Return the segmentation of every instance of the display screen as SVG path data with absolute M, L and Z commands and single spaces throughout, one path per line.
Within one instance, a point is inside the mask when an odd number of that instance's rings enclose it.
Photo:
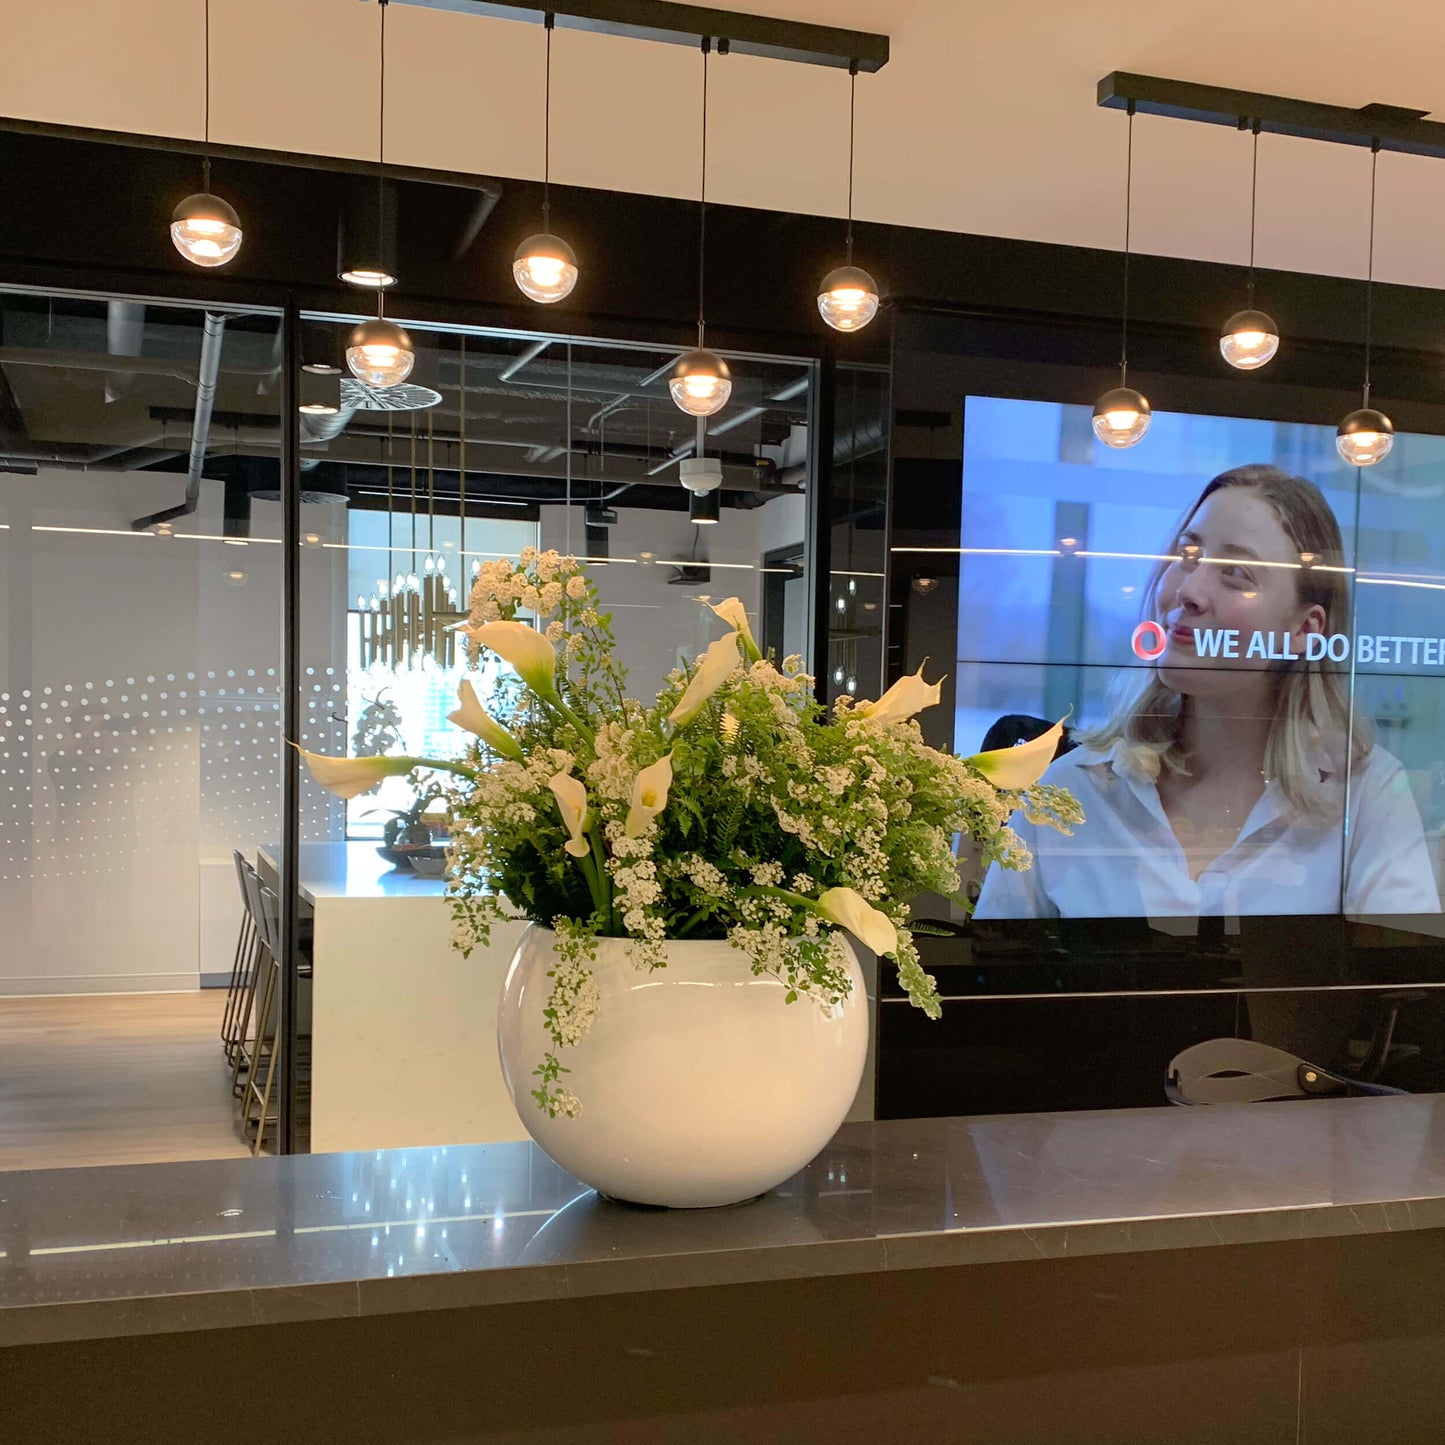
M 1082 803 L 1086 821 L 1068 837 L 1014 818 L 1035 859 L 1028 871 L 988 870 L 976 919 L 1137 918 L 1326 914 L 1405 919 L 1412 930 L 1440 934 L 1440 873 L 1445 814 L 1445 437 L 1400 434 L 1384 462 L 1359 470 L 1337 457 L 1333 427 L 1158 412 L 1143 443 L 1115 452 L 1094 440 L 1089 407 L 973 396 L 965 404 L 954 742 L 960 754 L 1022 740 L 1067 716 L 1067 743 L 1044 780 L 1067 787 Z

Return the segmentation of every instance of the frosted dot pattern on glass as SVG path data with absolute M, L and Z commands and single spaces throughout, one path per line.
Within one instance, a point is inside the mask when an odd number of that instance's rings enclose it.
M 80 680 L 55 680 L 0 693 L 0 884 L 40 878 L 81 878 L 144 866 L 146 857 L 184 844 L 204 857 L 253 848 L 280 836 L 280 701 L 276 668 L 221 668 Z M 302 745 L 315 751 L 344 753 L 346 736 L 344 682 L 333 668 L 304 668 Z M 323 841 L 343 836 L 344 803 L 309 785 L 302 788 L 301 833 L 302 841 Z

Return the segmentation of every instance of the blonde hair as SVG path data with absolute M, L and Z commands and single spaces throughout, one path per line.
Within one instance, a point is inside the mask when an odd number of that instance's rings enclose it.
M 1290 807 L 1309 818 L 1324 819 L 1339 813 L 1339 792 L 1324 786 L 1318 762 L 1323 755 L 1332 774 L 1363 760 L 1373 746 L 1366 724 L 1353 722 L 1342 672 L 1329 662 L 1289 662 L 1277 674 L 1276 707 L 1265 750 L 1264 775 L 1277 783 Z M 1247 487 L 1270 505 L 1302 561 L 1295 578 L 1300 603 L 1323 608 L 1325 633 L 1349 632 L 1350 602 L 1339 523 L 1316 485 L 1271 465 L 1252 464 L 1225 471 L 1211 480 L 1182 518 L 1170 549 L 1209 496 L 1228 487 Z M 1119 765 L 1152 782 L 1164 771 L 1188 772 L 1179 737 L 1182 697 L 1152 668 L 1130 669 L 1115 679 L 1113 710 L 1107 723 L 1080 736 L 1084 747 L 1113 754 Z M 1158 621 L 1158 592 L 1170 561 L 1158 562 L 1143 596 L 1141 618 Z

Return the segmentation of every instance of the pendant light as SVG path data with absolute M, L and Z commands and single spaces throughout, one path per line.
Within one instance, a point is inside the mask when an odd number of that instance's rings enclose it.
M 1373 256 L 1375 221 L 1376 177 L 1380 142 L 1376 138 L 1372 145 L 1369 232 L 1366 295 L 1363 406 L 1346 416 L 1338 426 L 1336 441 L 1337 451 L 1344 461 L 1360 467 L 1373 465 L 1386 458 L 1394 443 L 1394 428 L 1388 417 L 1370 406 L 1371 379 L 1370 372 L 1372 328 Z
M 410 375 L 415 361 L 414 347 L 406 331 L 384 317 L 385 287 L 377 286 L 378 315 L 375 319 L 360 323 L 348 337 L 346 355 L 348 368 L 357 379 L 375 388 L 385 388 L 401 384 Z M 379 0 L 380 20 L 378 185 L 378 229 L 379 235 L 385 206 L 384 165 L 385 103 L 385 31 L 388 0 Z
M 207 153 L 203 158 L 203 190 L 185 198 L 175 207 L 170 226 L 170 237 L 177 251 L 187 260 L 196 265 L 209 268 L 221 266 L 233 259 L 241 246 L 243 234 L 236 211 L 225 201 L 210 192 L 210 159 Z M 204 115 L 203 130 L 204 146 L 209 147 L 210 82 L 209 68 L 210 0 L 204 0 Z
M 707 140 L 708 65 L 711 49 L 711 38 L 703 37 L 701 45 L 703 62 L 702 81 L 701 178 L 700 183 L 697 348 L 680 357 L 669 378 L 669 390 L 675 404 L 690 416 L 703 417 L 714 415 L 726 405 L 732 390 L 731 370 L 723 359 L 705 347 L 704 301 Z
M 1092 427 L 1099 440 L 1112 449 L 1131 448 L 1147 434 L 1151 419 L 1151 409 L 1145 396 L 1127 385 L 1127 335 L 1129 302 L 1131 209 L 1132 205 L 1132 136 L 1135 108 L 1131 100 L 1128 105 L 1128 134 L 1126 154 L 1126 207 L 1124 237 L 1120 385 L 1101 396 L 1094 409 Z
M 850 62 L 848 193 L 846 243 L 846 264 L 831 271 L 823 278 L 817 299 L 819 310 L 825 322 L 835 330 L 846 332 L 856 331 L 867 325 L 877 313 L 879 302 L 877 283 L 867 271 L 853 265 L 853 205 L 857 60 Z
M 546 35 L 544 98 L 544 134 L 543 231 L 522 242 L 515 254 L 512 270 L 516 284 L 529 299 L 544 305 L 560 301 L 570 294 L 579 278 L 576 255 L 568 243 L 550 232 L 550 87 L 552 38 L 555 22 L 554 13 L 548 12 L 543 16 Z
M 1254 371 L 1267 364 L 1277 353 L 1280 340 L 1277 327 L 1272 318 L 1254 307 L 1255 279 L 1255 252 L 1257 197 L 1257 169 L 1260 122 L 1256 119 L 1253 123 L 1249 257 L 1246 308 L 1230 317 L 1223 327 L 1219 344 L 1222 357 L 1237 370 Z

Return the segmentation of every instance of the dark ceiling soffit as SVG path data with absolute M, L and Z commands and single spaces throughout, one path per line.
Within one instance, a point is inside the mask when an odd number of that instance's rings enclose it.
M 541 24 L 552 14 L 556 28 L 575 29 L 627 38 L 698 47 L 708 39 L 721 50 L 779 60 L 875 73 L 889 61 L 889 37 L 882 35 L 660 0 L 575 0 L 546 7 L 498 0 L 389 0 L 393 3 Z
M 1251 130 L 1257 123 L 1262 132 L 1368 148 L 1378 141 L 1381 150 L 1445 158 L 1445 123 L 1423 119 L 1430 112 L 1378 103 L 1351 108 L 1116 71 L 1098 81 L 1097 104 L 1103 107 L 1126 110 L 1132 101 L 1135 112 Z
M 0 116 L 0 131 L 85 143 L 114 145 L 175 154 L 194 156 L 366 176 L 382 175 L 389 180 L 424 183 L 480 192 L 496 201 L 502 194 L 501 182 L 489 176 L 341 157 L 281 151 L 137 133 L 128 133 Z

